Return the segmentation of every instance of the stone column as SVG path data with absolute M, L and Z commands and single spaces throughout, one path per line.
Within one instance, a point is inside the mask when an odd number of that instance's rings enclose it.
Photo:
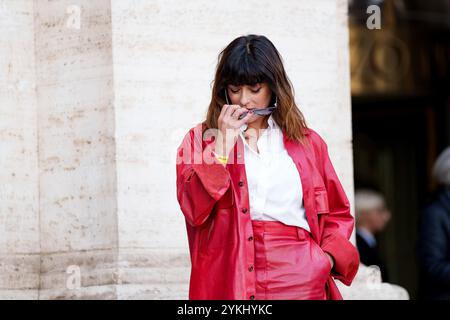
M 34 1 L 35 27 L 35 45 L 38 115 L 39 178 L 41 263 L 40 299 L 75 298 L 116 299 L 118 241 L 117 186 L 113 71 L 111 7 L 110 0 L 82 1 L 63 0 L 51 1 Z
M 26 0 L 0 0 L 0 188 L 0 299 L 37 299 L 38 294 L 40 267 L 39 189 L 39 182 L 37 136 L 37 108 L 35 91 L 34 34 L 33 2 Z

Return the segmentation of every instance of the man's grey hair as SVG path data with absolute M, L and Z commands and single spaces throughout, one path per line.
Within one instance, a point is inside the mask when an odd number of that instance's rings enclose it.
M 449 188 L 450 184 L 450 146 L 449 146 L 445 149 L 444 149 L 438 157 L 434 164 L 433 169 L 433 176 L 439 184 L 441 184 Z
M 357 219 L 365 212 L 385 206 L 385 200 L 382 194 L 373 190 L 369 189 L 357 189 L 355 192 L 355 205 L 356 217 Z

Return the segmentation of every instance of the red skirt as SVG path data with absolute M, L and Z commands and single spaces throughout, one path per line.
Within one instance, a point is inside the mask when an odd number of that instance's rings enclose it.
M 300 227 L 287 225 L 277 221 L 268 221 L 252 220 L 255 250 L 256 300 L 326 300 L 325 286 L 331 270 L 331 264 L 327 255 L 313 239 L 308 231 Z

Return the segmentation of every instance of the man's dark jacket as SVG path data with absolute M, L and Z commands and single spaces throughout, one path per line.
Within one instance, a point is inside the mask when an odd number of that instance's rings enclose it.
M 419 288 L 419 297 L 426 299 L 443 299 L 450 300 L 450 187 L 449 187 L 440 192 L 436 200 L 424 209 L 420 218 L 419 225 L 418 240 L 417 245 L 420 275 Z

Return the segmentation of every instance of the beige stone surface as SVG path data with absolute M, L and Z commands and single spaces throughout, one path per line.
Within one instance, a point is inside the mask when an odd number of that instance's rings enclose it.
M 40 236 L 39 221 L 39 187 L 37 118 L 38 114 L 35 91 L 36 85 L 35 76 L 34 33 L 33 2 L 25 0 L 10 1 L 0 0 L 0 169 L 0 298 L 17 297 L 33 299 L 38 296 L 39 272 Z
M 405 289 L 397 285 L 384 282 L 381 279 L 381 272 L 377 266 L 366 266 L 361 264 L 357 274 L 351 286 L 348 287 L 339 282 L 337 282 L 339 288 L 342 295 L 345 300 L 409 300 L 409 294 Z

